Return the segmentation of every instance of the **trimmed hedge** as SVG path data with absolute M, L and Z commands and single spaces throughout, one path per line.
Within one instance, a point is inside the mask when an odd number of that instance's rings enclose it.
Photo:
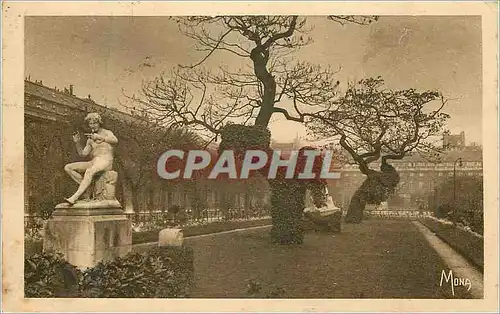
M 307 180 L 299 180 L 298 175 L 304 168 L 306 164 L 306 156 L 302 152 L 315 148 L 309 147 L 304 147 L 299 150 L 295 172 L 293 178 L 288 178 L 283 167 L 278 168 L 276 178 L 267 180 L 270 186 L 271 195 L 270 200 L 271 207 L 272 227 L 270 233 L 270 238 L 272 243 L 283 244 L 302 244 L 304 236 L 304 231 L 302 227 L 302 221 L 304 206 L 304 200 L 307 187 L 313 191 L 313 196 L 318 203 L 324 202 L 317 196 L 322 194 L 317 192 L 327 184 L 318 178 Z M 221 136 L 221 142 L 219 146 L 219 153 L 228 149 L 233 150 L 237 164 L 242 162 L 247 150 L 258 149 L 266 151 L 270 156 L 273 150 L 270 148 L 271 134 L 267 128 L 259 125 L 249 126 L 237 124 L 229 124 L 222 129 Z M 322 157 L 317 156 L 313 166 L 313 173 L 319 174 L 319 170 L 322 166 Z M 257 171 L 266 178 L 267 176 L 272 158 L 268 158 L 267 164 L 262 168 Z
M 25 297 L 38 298 L 64 297 L 120 298 L 184 298 L 189 296 L 194 278 L 194 260 L 192 250 L 186 247 L 157 247 L 144 254 L 132 253 L 122 258 L 118 258 L 110 262 L 102 262 L 93 267 L 82 272 L 64 260 L 61 255 L 45 254 L 37 254 L 25 259 Z
M 444 224 L 430 218 L 424 218 L 419 221 L 433 232 L 441 239 L 451 247 L 466 258 L 482 272 L 484 269 L 484 243 L 483 239 L 468 232 L 451 225 Z
M 302 224 L 303 213 L 305 205 L 306 184 L 298 180 L 290 179 L 284 179 L 284 175 L 279 175 L 284 171 L 279 172 L 284 168 L 278 169 L 278 175 L 277 179 L 269 180 L 270 184 L 271 192 L 270 200 L 271 206 L 272 227 L 270 233 L 270 238 L 272 243 L 287 245 L 296 244 L 302 244 L 304 239 L 304 232 Z
M 260 149 L 265 150 L 269 147 L 271 140 L 271 132 L 265 127 L 255 125 L 251 126 L 238 124 L 228 124 L 222 129 L 221 136 L 221 142 L 219 146 L 219 152 L 230 149 L 240 153 L 244 152 L 248 149 Z

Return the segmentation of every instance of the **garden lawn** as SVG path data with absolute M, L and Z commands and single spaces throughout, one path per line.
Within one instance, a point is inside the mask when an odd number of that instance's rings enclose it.
M 429 245 L 411 221 L 389 220 L 371 220 L 358 225 L 343 225 L 342 233 L 334 235 L 311 233 L 306 234 L 304 244 L 300 246 L 282 246 L 270 244 L 268 237 L 269 228 L 264 228 L 232 233 L 185 239 L 186 244 L 194 249 L 195 287 L 191 297 L 198 298 L 391 298 L 472 298 L 463 287 L 455 287 L 455 296 L 452 295 L 449 283 L 440 287 L 441 272 L 448 269 L 438 255 Z

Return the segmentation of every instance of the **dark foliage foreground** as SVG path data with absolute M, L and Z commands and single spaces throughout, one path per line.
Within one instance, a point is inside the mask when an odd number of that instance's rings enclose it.
M 25 260 L 25 297 L 32 298 L 62 298 L 66 297 L 79 298 L 181 298 L 188 297 L 192 284 L 194 270 L 192 250 L 185 247 L 158 247 L 145 254 L 132 253 L 122 258 L 118 258 L 110 262 L 102 262 L 91 268 L 81 271 L 64 260 L 62 256 L 44 253 L 31 256 Z

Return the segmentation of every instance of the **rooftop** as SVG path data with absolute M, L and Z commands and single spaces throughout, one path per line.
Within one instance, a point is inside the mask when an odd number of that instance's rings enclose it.
M 455 150 L 447 151 L 441 154 L 440 158 L 442 162 L 453 162 L 459 158 L 462 158 L 463 161 L 482 161 L 482 150 L 471 150 L 466 148 L 461 150 Z M 429 162 L 423 157 L 419 153 L 414 153 L 404 157 L 401 161 L 392 161 L 393 163 L 420 162 Z
M 72 94 L 72 86 L 64 91 L 59 90 L 55 88 L 51 88 L 43 85 L 41 81 L 34 81 L 25 80 L 24 87 L 24 93 L 33 96 L 63 105 L 75 109 L 84 110 L 88 111 L 98 109 L 116 114 L 119 118 L 127 120 L 130 119 L 136 119 L 138 118 L 124 111 L 119 110 L 115 108 L 105 106 L 98 104 L 89 97 L 87 98 L 80 98 Z

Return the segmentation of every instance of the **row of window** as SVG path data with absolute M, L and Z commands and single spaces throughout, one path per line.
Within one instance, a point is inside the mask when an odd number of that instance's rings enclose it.
M 472 171 L 466 172 L 460 171 L 459 173 L 457 170 L 456 175 L 459 176 L 482 176 L 482 172 L 477 171 L 473 172 Z M 408 176 L 412 177 L 416 176 L 423 177 L 429 174 L 430 173 L 421 173 L 412 172 L 407 174 L 403 173 L 399 175 L 404 176 Z M 364 177 L 365 175 L 361 173 L 348 173 L 346 172 L 341 174 L 342 177 Z M 453 176 L 453 172 L 438 172 L 437 175 L 440 176 Z M 435 173 L 431 173 L 431 175 L 433 174 Z
M 483 165 L 482 161 L 463 161 L 460 166 L 454 162 L 431 163 L 427 162 L 416 162 L 396 163 L 392 164 L 397 168 L 437 168 L 442 167 L 453 168 L 454 166 L 458 168 L 462 167 L 481 168 Z M 348 165 L 344 167 L 347 169 L 354 169 L 358 167 L 357 165 Z M 380 166 L 379 164 L 372 164 L 372 166 L 376 168 Z
M 411 167 L 421 167 L 432 168 L 437 166 L 440 167 L 453 167 L 455 163 L 453 162 L 434 163 L 420 162 L 410 162 L 406 163 L 403 163 L 395 165 L 397 167 L 406 167 L 404 168 Z M 482 167 L 482 162 L 480 161 L 466 161 L 462 162 L 462 167 Z

